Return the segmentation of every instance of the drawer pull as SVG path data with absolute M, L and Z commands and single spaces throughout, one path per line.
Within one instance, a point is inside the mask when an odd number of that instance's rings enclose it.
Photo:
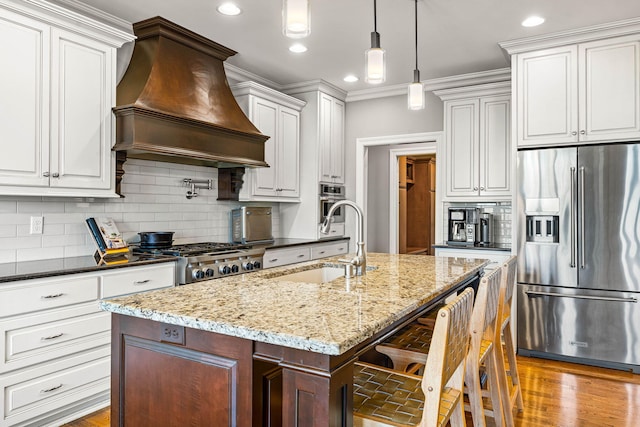
M 271 258 L 270 262 L 275 262 L 279 260 L 276 258 L 272 259 Z
M 64 333 L 59 333 L 57 334 L 45 337 L 42 337 L 41 340 L 42 341 L 52 340 L 60 337 L 64 335 Z
M 150 279 L 144 279 L 146 280 L 134 281 L 133 284 L 136 285 L 142 285 L 147 283 L 150 282 Z
M 64 293 L 57 293 L 59 294 L 53 294 L 40 297 L 43 299 L 51 299 L 58 298 L 64 295 Z
M 321 255 L 325 253 L 325 251 L 319 251 L 320 256 Z
M 48 389 L 43 390 L 39 391 L 44 394 L 45 393 L 49 393 L 59 389 L 63 387 L 63 384 L 60 384 L 58 385 Z
M 298 258 L 302 258 L 305 257 L 305 254 L 300 254 L 296 257 Z

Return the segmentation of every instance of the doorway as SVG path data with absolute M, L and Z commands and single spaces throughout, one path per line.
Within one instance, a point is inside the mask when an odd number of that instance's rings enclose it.
M 374 233 L 377 238 L 377 246 L 367 246 L 378 252 L 398 253 L 398 212 L 399 208 L 398 191 L 398 156 L 416 156 L 430 154 L 437 155 L 443 140 L 442 132 L 429 132 L 423 133 L 383 136 L 377 137 L 357 138 L 355 158 L 356 170 L 356 202 L 365 212 L 365 236 L 367 236 L 367 244 L 372 243 L 371 237 Z M 442 241 L 442 214 L 441 209 L 436 209 L 435 216 L 435 241 Z M 436 206 L 441 206 L 441 171 L 437 169 L 436 192 Z M 369 151 L 384 150 L 384 162 L 378 162 L 371 158 L 373 165 L 370 166 Z M 369 183 L 370 167 L 376 170 L 383 179 L 375 183 Z M 373 221 L 376 216 L 382 220 Z M 383 216 L 381 210 L 387 211 Z
M 435 233 L 436 181 L 436 159 L 435 154 L 427 154 L 423 155 L 398 156 L 398 254 L 417 254 L 434 255 Z

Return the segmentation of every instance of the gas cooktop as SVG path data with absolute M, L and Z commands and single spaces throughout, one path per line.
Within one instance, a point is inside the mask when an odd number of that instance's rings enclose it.
M 151 246 L 134 248 L 134 253 L 143 253 L 161 255 L 169 255 L 178 257 L 176 273 L 176 282 L 181 285 L 239 274 L 249 273 L 261 269 L 265 248 L 253 248 L 249 245 L 231 243 L 203 242 L 199 243 L 182 244 L 166 247 Z

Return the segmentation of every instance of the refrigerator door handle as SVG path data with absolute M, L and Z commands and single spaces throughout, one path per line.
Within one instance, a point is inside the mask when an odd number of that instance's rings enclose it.
M 525 291 L 526 296 L 543 296 L 562 297 L 580 299 L 596 300 L 607 301 L 628 302 L 633 303 L 637 303 L 637 299 L 632 297 L 628 298 L 606 297 L 595 296 L 585 295 L 573 295 L 557 293 L 553 292 L 533 291 Z
M 585 181 L 585 169 L 583 165 L 579 169 L 579 205 L 580 213 L 579 217 L 580 227 L 580 236 L 582 236 L 582 240 L 580 246 L 580 269 L 586 269 L 585 258 L 585 245 L 584 241 L 585 231 L 585 191 L 584 187 Z
M 571 249 L 570 262 L 570 267 L 575 269 L 576 265 L 576 225 L 575 204 L 574 206 L 575 197 L 574 190 L 575 192 L 576 171 L 576 167 L 570 167 L 571 175 L 570 198 L 570 245 Z

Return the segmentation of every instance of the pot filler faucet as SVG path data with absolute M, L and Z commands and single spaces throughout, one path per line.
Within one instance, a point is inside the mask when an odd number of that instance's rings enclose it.
M 366 258 L 364 238 L 364 216 L 360 207 L 350 200 L 339 200 L 332 205 L 327 214 L 320 228 L 320 232 L 324 234 L 328 234 L 331 224 L 331 220 L 335 210 L 343 205 L 352 207 L 356 212 L 357 217 L 356 252 L 355 257 L 347 262 L 355 268 L 354 275 L 360 276 L 366 273 Z

